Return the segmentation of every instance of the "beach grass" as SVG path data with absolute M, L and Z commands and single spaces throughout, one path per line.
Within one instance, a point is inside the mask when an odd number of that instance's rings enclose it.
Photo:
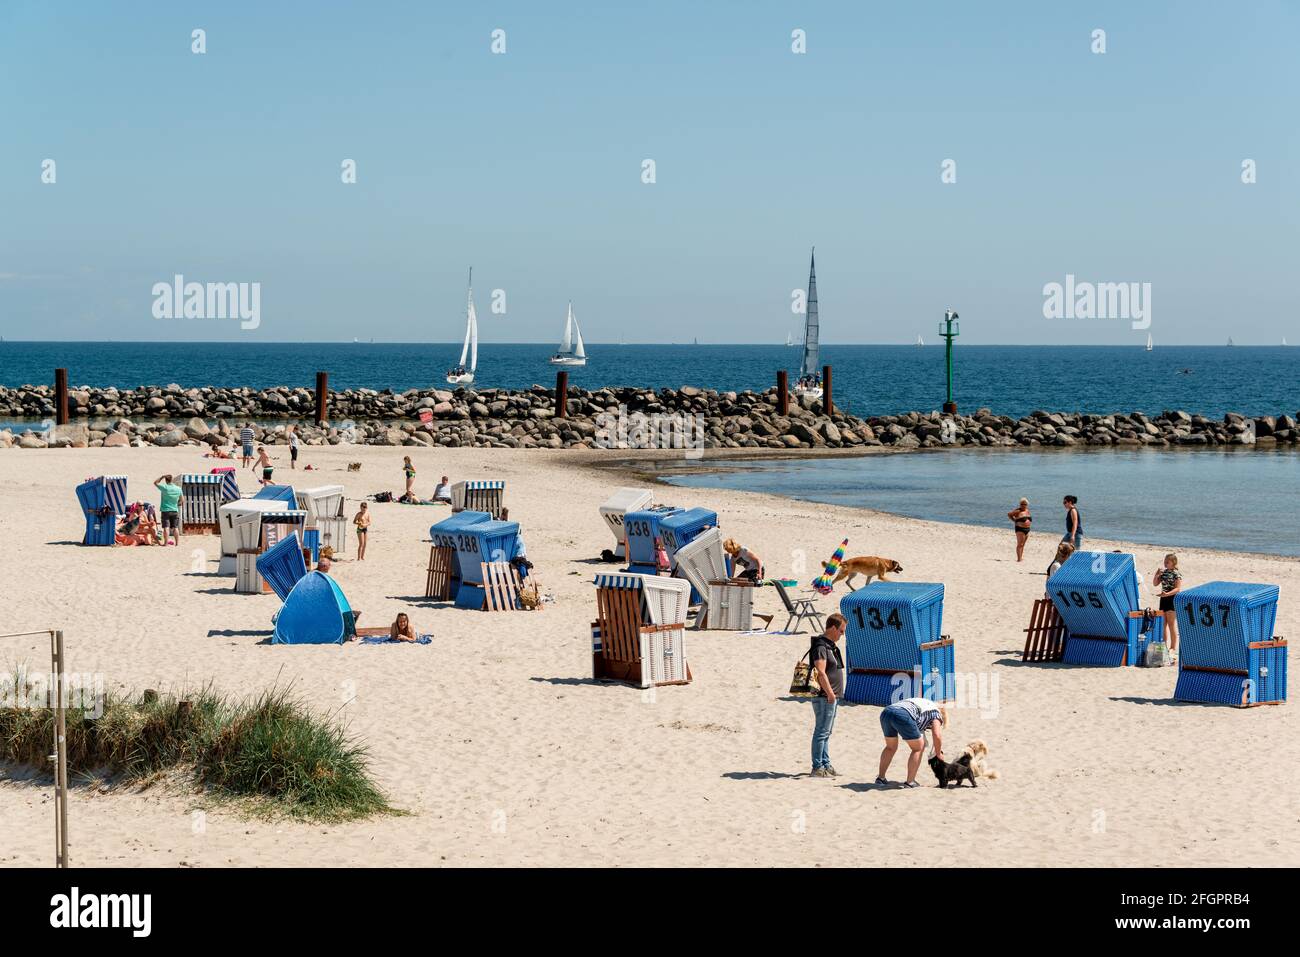
M 197 785 L 218 797 L 249 800 L 248 809 L 317 822 L 341 822 L 374 814 L 397 813 L 368 774 L 366 746 L 351 739 L 339 722 L 313 714 L 287 686 L 275 686 L 251 699 L 241 701 L 207 688 L 187 696 L 106 694 L 99 718 L 73 706 L 65 716 L 69 775 L 112 778 L 142 784 L 170 771 L 188 771 Z M 0 707 L 0 762 L 49 771 L 55 713 L 49 708 Z

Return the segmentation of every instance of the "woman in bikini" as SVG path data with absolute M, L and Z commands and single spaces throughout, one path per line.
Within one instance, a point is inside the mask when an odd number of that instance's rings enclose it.
M 358 552 L 357 561 L 364 560 L 368 535 L 368 529 L 371 522 L 371 516 L 369 512 L 367 503 L 362 502 L 358 511 L 353 520 L 358 540 Z
M 1017 508 L 1008 513 L 1008 518 L 1012 521 L 1016 539 L 1016 546 L 1017 562 L 1023 561 L 1023 553 L 1031 529 L 1032 517 L 1027 499 L 1021 498 Z
M 406 484 L 405 489 L 404 500 L 409 501 L 413 499 L 413 488 L 416 471 L 409 456 L 404 456 L 404 468 Z
M 390 640 L 415 642 L 417 637 L 406 613 L 399 613 L 390 629 Z

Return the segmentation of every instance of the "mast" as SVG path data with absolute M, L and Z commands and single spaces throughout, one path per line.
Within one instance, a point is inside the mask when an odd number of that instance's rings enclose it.
M 810 272 L 806 308 L 805 337 L 801 376 L 809 376 L 819 374 L 819 330 L 818 305 L 815 276 L 815 246 L 810 258 Z

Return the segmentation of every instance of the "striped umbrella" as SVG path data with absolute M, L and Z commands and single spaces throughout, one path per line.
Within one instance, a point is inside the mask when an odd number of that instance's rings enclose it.
M 832 589 L 832 580 L 836 575 L 843 560 L 848 542 L 847 537 L 841 543 L 825 566 L 823 574 L 812 582 L 812 587 L 821 594 L 829 594 Z

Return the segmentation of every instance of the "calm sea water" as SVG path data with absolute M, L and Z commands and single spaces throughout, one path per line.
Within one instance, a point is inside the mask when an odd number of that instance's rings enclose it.
M 1300 556 L 1300 453 L 1278 450 L 1115 450 L 1034 452 L 966 449 L 837 459 L 722 462 L 731 471 L 675 475 L 667 481 L 692 487 L 739 489 L 772 493 L 815 502 L 864 507 L 916 518 L 1006 528 L 1009 543 L 1012 535 L 1006 515 L 1023 495 L 1031 501 L 1035 534 L 1059 540 L 1064 531 L 1063 495 L 1077 494 L 1087 537 L 1117 539 L 1168 547 L 1194 547 Z
M 1294 413 L 1300 408 L 1300 347 L 1159 347 L 1149 354 L 1139 347 L 957 346 L 955 398 L 963 412 L 983 406 L 1015 417 L 1036 409 L 1101 413 L 1184 409 L 1217 417 L 1230 410 L 1252 415 Z M 365 387 L 398 391 L 436 386 L 459 355 L 459 344 L 56 343 L 0 342 L 0 385 L 52 382 L 54 367 L 68 367 L 70 383 L 124 388 L 142 385 L 313 386 L 316 370 L 328 370 L 333 388 Z M 653 387 L 692 385 L 722 390 L 765 389 L 774 384 L 776 369 L 796 370 L 802 349 L 777 345 L 633 345 L 589 344 L 589 365 L 569 372 L 571 384 L 588 388 L 610 385 Z M 940 346 L 829 345 L 822 348 L 822 361 L 833 365 L 836 404 L 855 415 L 938 409 L 944 399 L 944 349 Z M 553 344 L 481 344 L 477 386 L 519 388 L 539 383 L 553 386 L 556 370 L 547 363 Z

